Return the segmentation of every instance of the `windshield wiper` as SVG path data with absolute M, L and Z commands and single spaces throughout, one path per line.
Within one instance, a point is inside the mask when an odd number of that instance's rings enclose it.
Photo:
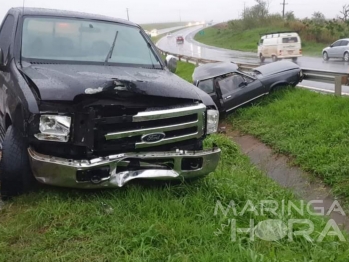
M 105 60 L 104 65 L 107 65 L 108 64 L 108 60 L 112 57 L 112 55 L 115 45 L 118 34 L 118 31 L 116 31 L 114 39 L 111 47 L 109 51 Z

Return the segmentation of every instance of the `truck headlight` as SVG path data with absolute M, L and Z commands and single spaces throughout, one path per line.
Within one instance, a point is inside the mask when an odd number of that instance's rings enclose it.
M 207 110 L 207 134 L 211 134 L 217 132 L 218 128 L 219 120 L 219 111 L 217 110 Z
M 40 133 L 34 135 L 39 140 L 51 141 L 60 142 L 67 142 L 69 139 L 70 130 L 71 122 L 71 117 L 66 116 L 50 115 L 42 115 L 40 118 L 40 122 L 39 127 Z

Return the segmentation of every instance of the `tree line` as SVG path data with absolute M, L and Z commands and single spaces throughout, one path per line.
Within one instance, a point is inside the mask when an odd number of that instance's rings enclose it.
M 301 19 L 296 17 L 293 11 L 289 11 L 284 14 L 284 18 L 280 13 L 271 13 L 269 7 L 269 1 L 261 0 L 255 0 L 255 5 L 244 8 L 240 19 L 228 21 L 228 29 L 236 33 L 255 28 L 275 28 L 296 31 L 301 35 L 302 39 L 309 41 L 313 41 L 321 43 L 329 43 L 341 38 L 349 37 L 349 4 L 342 6 L 342 9 L 338 13 L 337 17 L 332 19 L 327 19 L 323 13 L 319 12 L 314 12 L 310 18 Z M 260 32 L 264 34 L 268 32 Z

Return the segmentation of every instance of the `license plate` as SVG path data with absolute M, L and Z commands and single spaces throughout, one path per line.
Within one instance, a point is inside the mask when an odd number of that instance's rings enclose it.
M 293 54 L 293 51 L 288 51 L 289 54 Z

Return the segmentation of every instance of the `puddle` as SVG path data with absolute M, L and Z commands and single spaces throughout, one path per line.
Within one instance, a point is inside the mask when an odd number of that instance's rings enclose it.
M 298 196 L 305 201 L 318 200 L 322 200 L 324 203 L 313 205 L 313 207 L 320 208 L 318 207 L 324 208 L 326 214 L 336 199 L 339 202 L 331 193 L 330 188 L 324 185 L 322 181 L 296 167 L 289 165 L 289 158 L 283 155 L 275 154 L 272 149 L 261 142 L 252 136 L 248 135 L 243 135 L 238 132 L 229 130 L 231 128 L 227 128 L 226 131 L 227 136 L 231 138 L 250 159 L 253 164 L 254 164 L 267 175 L 282 186 L 291 189 Z M 338 225 L 341 225 L 342 228 L 349 232 L 349 218 L 343 215 L 339 212 L 334 211 L 328 216 L 335 220 Z M 346 213 L 347 209 L 340 203 Z M 228 127 L 230 125 L 224 125 Z

